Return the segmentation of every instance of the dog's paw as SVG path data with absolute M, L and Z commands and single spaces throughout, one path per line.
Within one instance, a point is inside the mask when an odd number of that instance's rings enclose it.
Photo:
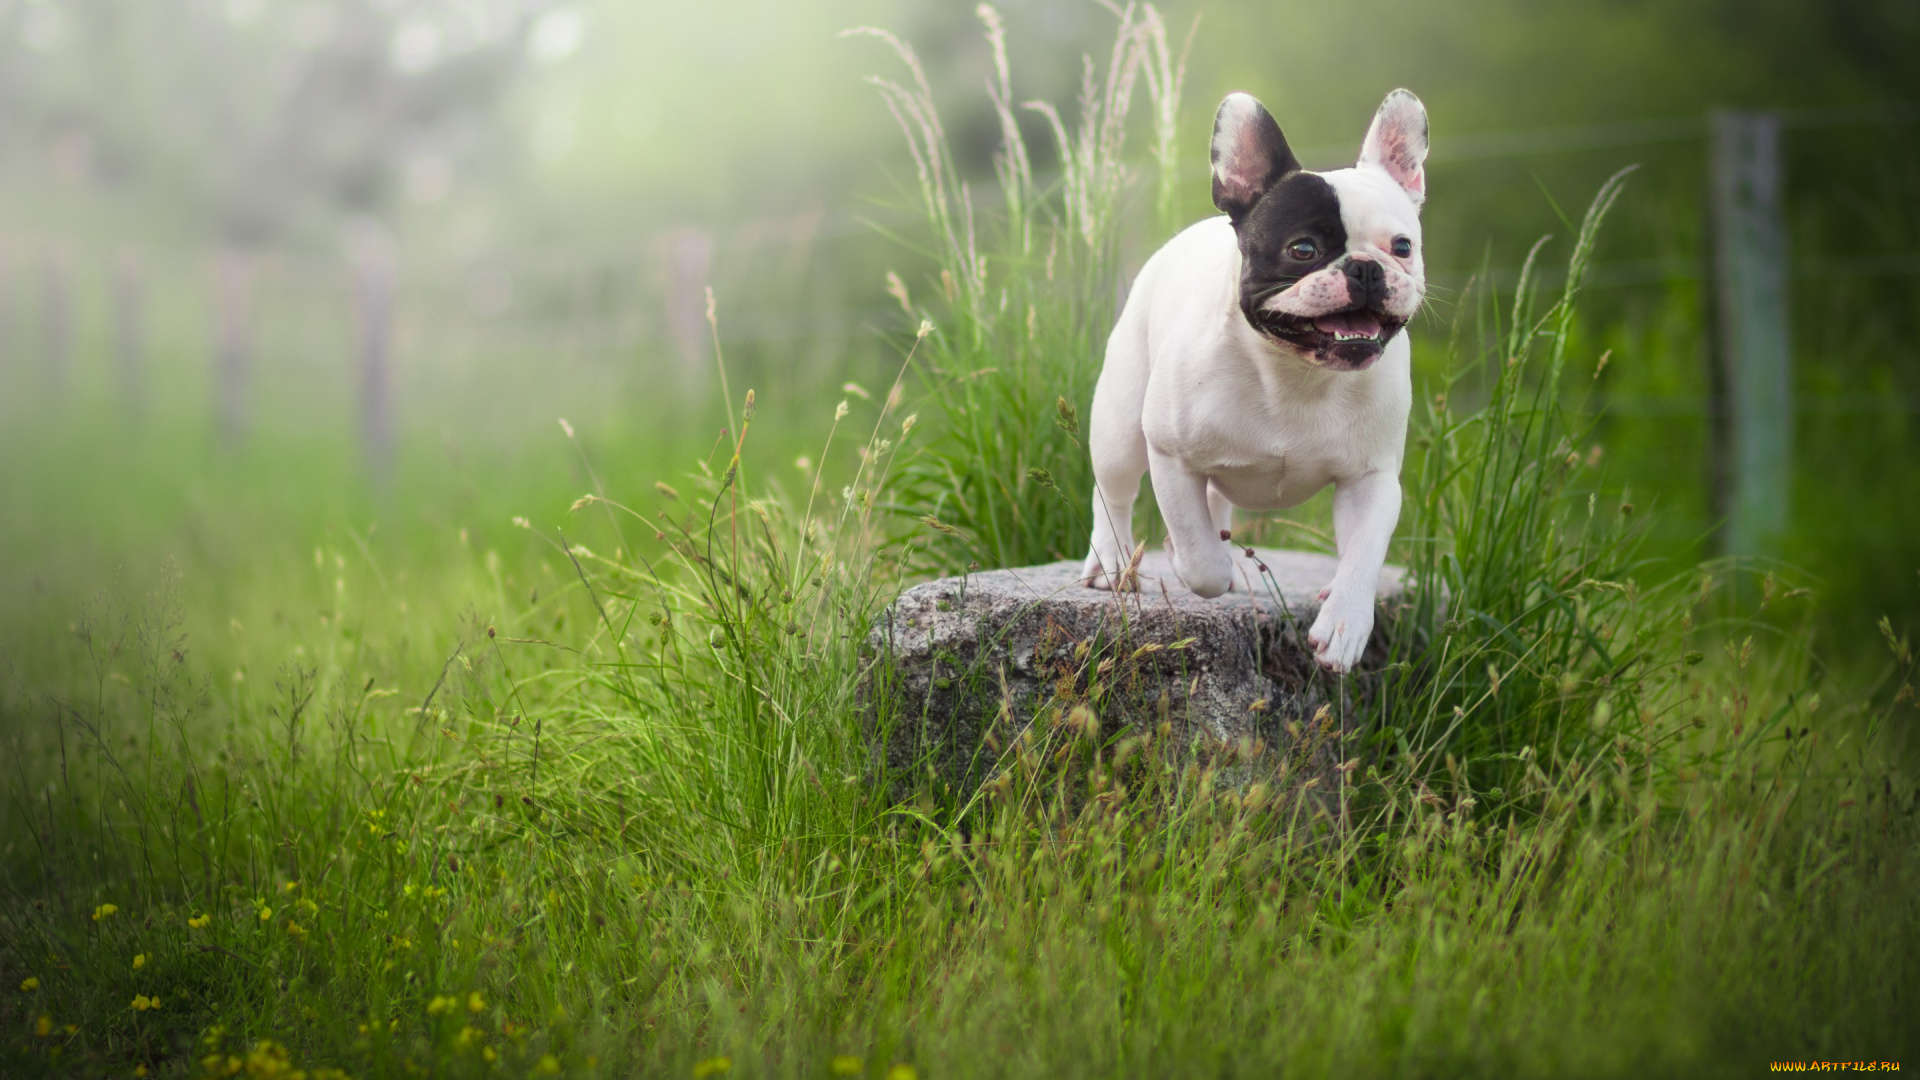
M 1190 557 L 1183 548 L 1174 553 L 1175 570 L 1186 588 L 1202 598 L 1215 598 L 1227 592 L 1232 587 L 1234 575 L 1232 564 L 1222 549 L 1208 546 Z
M 1316 662 L 1324 669 L 1335 674 L 1349 672 L 1359 661 L 1367 645 L 1373 625 L 1374 611 L 1371 595 L 1355 598 L 1337 598 L 1323 605 L 1308 634 L 1308 641 L 1314 651 Z
M 1116 583 L 1117 573 L 1111 575 L 1106 569 L 1097 555 L 1091 553 L 1084 562 L 1079 576 L 1083 585 L 1089 588 L 1104 590 L 1112 590 Z
M 1139 591 L 1139 583 L 1137 569 L 1130 573 L 1124 563 L 1119 570 L 1109 571 L 1097 555 L 1090 555 L 1083 564 L 1080 576 L 1081 583 L 1086 587 L 1104 591 Z

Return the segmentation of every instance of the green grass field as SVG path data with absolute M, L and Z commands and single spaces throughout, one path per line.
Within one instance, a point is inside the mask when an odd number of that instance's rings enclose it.
M 1397 558 L 1419 581 L 1380 681 L 1347 718 L 1339 818 L 1296 766 L 1313 729 L 1274 747 L 1178 747 L 1164 732 L 1101 726 L 1098 647 L 1056 701 L 1006 725 L 989 785 L 962 791 L 932 773 L 881 774 L 864 733 L 914 717 L 859 690 L 883 656 L 861 650 L 872 615 L 912 577 L 1078 549 L 1087 486 L 1077 438 L 1114 255 L 1107 210 L 1009 175 L 1011 215 L 984 262 L 937 169 L 925 194 L 949 287 L 902 346 L 900 390 L 794 404 L 726 383 L 714 441 L 607 420 L 448 451 L 415 434 L 386 485 L 366 481 L 354 446 L 308 425 L 261 422 L 241 448 L 223 443 L 184 405 L 128 425 L 84 385 L 59 406 L 9 405 L 0 446 L 0 731 L 7 757 L 0 908 L 0 1058 L 10 1076 L 1260 1076 L 1751 1075 L 1790 1061 L 1905 1062 L 1920 1043 L 1920 893 L 1912 646 L 1888 624 L 1873 656 L 1822 657 L 1807 644 L 1819 602 L 1778 566 L 1666 565 L 1645 554 L 1646 514 L 1581 453 L 1596 362 L 1576 319 L 1582 269 L 1620 178 L 1603 190 L 1573 244 L 1564 293 L 1469 291 L 1422 325 L 1421 382 Z M 1047 239 L 1084 246 L 1055 263 Z

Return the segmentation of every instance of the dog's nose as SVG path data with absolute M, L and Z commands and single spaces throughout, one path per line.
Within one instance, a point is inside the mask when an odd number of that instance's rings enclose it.
M 1370 259 L 1351 259 L 1346 264 L 1345 271 L 1351 303 L 1358 307 L 1379 307 L 1385 304 L 1387 290 L 1383 268 L 1379 263 Z

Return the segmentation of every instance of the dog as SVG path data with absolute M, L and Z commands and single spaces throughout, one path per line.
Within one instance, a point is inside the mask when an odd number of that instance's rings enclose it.
M 1217 111 L 1211 146 L 1213 202 L 1223 214 L 1188 227 L 1153 255 L 1139 273 L 1110 337 L 1089 416 L 1089 446 L 1095 478 L 1093 534 L 1081 579 L 1094 588 L 1137 588 L 1131 518 L 1142 475 L 1150 472 L 1175 571 L 1186 588 L 1205 599 L 1231 588 L 1231 509 L 1269 510 L 1295 506 L 1332 483 L 1338 564 L 1308 637 L 1319 665 L 1332 672 L 1348 672 L 1360 658 L 1373 628 L 1377 582 L 1401 507 L 1399 476 L 1412 397 L 1407 326 L 1425 298 L 1421 222 L 1429 132 L 1425 108 L 1414 94 L 1395 89 L 1376 110 L 1354 167 L 1321 172 L 1304 170 L 1269 111 L 1250 95 L 1231 93 Z

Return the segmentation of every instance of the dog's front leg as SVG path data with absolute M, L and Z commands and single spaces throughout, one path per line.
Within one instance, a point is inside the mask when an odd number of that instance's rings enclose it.
M 1400 510 L 1401 491 L 1397 475 L 1376 470 L 1337 484 L 1334 500 L 1334 519 L 1339 560 L 1334 579 L 1323 594 L 1324 601 L 1308 635 L 1320 665 L 1332 672 L 1347 672 L 1359 661 L 1368 641 L 1374 622 L 1377 582 Z
M 1150 472 L 1158 507 L 1167 526 L 1175 571 L 1189 590 L 1202 597 L 1211 598 L 1225 593 L 1231 585 L 1232 571 L 1231 559 L 1216 527 L 1208 502 L 1208 477 L 1189 470 L 1178 459 L 1149 447 Z

